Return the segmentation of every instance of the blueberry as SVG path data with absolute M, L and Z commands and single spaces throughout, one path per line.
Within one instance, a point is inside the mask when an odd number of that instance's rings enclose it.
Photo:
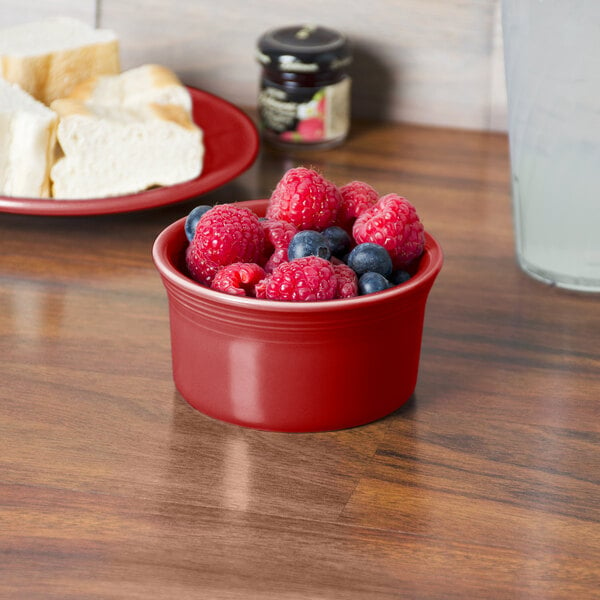
M 364 295 L 385 290 L 391 287 L 390 283 L 382 274 L 375 272 L 367 272 L 360 276 L 358 283 L 358 287 L 359 295 Z
M 186 218 L 185 225 L 185 231 L 187 239 L 191 242 L 193 240 L 197 225 L 200 219 L 206 212 L 213 207 L 209 205 L 200 205 L 191 210 Z
M 334 256 L 341 259 L 348 253 L 351 243 L 351 239 L 348 233 L 342 228 L 338 226 L 332 226 L 327 228 L 322 232 L 328 243 L 332 254 Z
M 408 281 L 411 277 L 410 273 L 406 271 L 402 270 L 398 270 L 393 272 L 389 278 L 390 282 L 394 285 L 399 285 Z
M 392 261 L 386 249 L 377 244 L 367 242 L 358 245 L 349 253 L 347 264 L 356 272 L 359 277 L 364 273 L 369 272 L 375 272 L 387 277 L 392 274 Z
M 323 234 L 312 230 L 304 230 L 297 233 L 292 239 L 288 247 L 288 260 L 310 256 L 317 256 L 329 260 L 331 257 L 331 252 L 327 240 Z

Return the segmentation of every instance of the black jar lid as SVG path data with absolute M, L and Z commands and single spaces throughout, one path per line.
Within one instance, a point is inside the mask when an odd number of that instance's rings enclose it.
M 264 65 L 284 72 L 312 73 L 323 71 L 341 69 L 349 65 L 352 59 L 349 44 L 346 38 L 337 31 L 320 26 L 306 25 L 299 25 L 280 28 L 271 30 L 262 35 L 258 41 L 257 60 Z

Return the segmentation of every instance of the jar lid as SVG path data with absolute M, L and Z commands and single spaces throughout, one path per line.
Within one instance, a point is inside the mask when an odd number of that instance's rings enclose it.
M 343 68 L 350 64 L 352 59 L 348 42 L 345 36 L 334 30 L 319 26 L 308 25 L 290 26 L 271 30 L 262 35 L 258 42 L 257 60 L 262 64 L 287 72 L 310 73 L 327 70 L 335 70 Z

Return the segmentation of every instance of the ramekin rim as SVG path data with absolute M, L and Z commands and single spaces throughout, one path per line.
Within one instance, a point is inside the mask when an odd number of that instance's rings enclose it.
M 380 292 L 351 298 L 309 302 L 286 302 L 226 294 L 209 288 L 195 281 L 176 267 L 168 257 L 168 244 L 176 234 L 183 234 L 186 217 L 182 217 L 162 230 L 155 239 L 152 249 L 152 257 L 159 274 L 173 285 L 186 290 L 189 294 L 217 304 L 271 311 L 303 313 L 352 309 L 381 302 L 388 298 L 411 294 L 424 286 L 436 277 L 443 265 L 443 252 L 439 243 L 429 232 L 425 231 L 425 247 L 424 252 L 428 253 L 429 263 L 424 269 L 419 271 L 409 280 L 402 284 Z M 239 201 L 239 205 L 257 204 L 261 200 Z

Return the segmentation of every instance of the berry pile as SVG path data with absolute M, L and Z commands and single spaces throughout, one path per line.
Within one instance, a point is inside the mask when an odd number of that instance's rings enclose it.
M 340 299 L 378 292 L 406 282 L 424 247 L 424 229 L 414 207 L 404 198 L 396 194 L 379 195 L 369 184 L 353 181 L 339 188 L 312 169 L 297 167 L 287 171 L 274 190 L 269 201 L 265 218 L 260 219 L 250 210 L 234 203 L 213 206 L 200 205 L 190 212 L 185 223 L 185 231 L 189 244 L 186 251 L 186 264 L 191 277 L 202 284 L 224 293 L 270 300 L 299 302 Z

